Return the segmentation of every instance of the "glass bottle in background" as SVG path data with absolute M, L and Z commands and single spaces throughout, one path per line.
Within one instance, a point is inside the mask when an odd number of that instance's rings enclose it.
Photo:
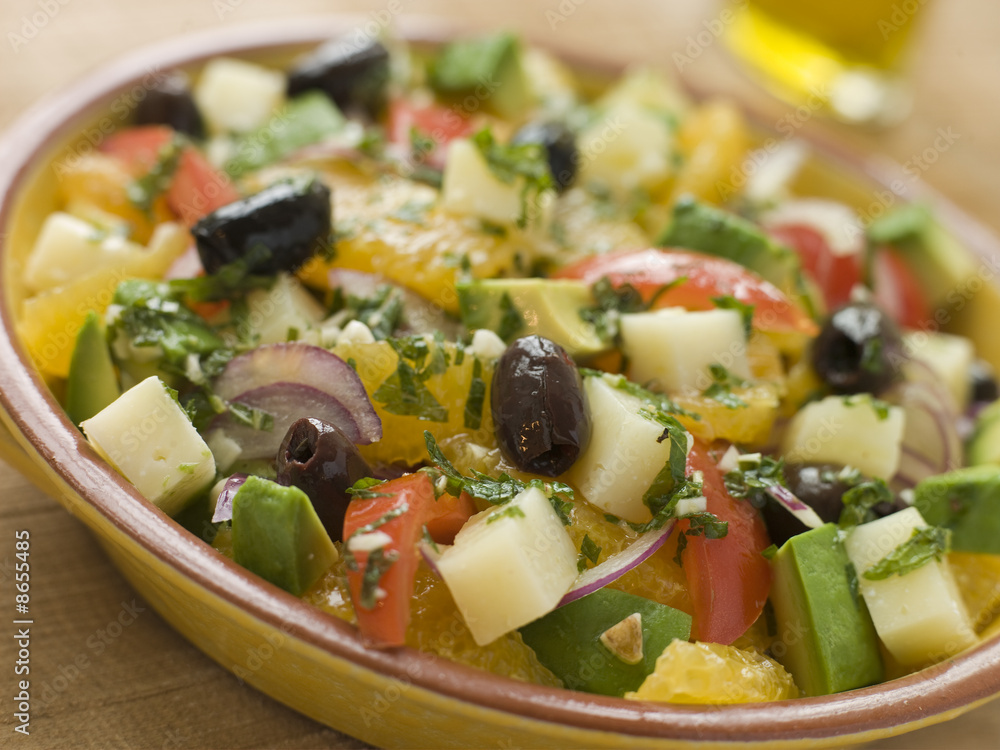
M 838 118 L 851 123 L 890 124 L 905 116 L 909 109 L 909 95 L 901 75 L 901 65 L 912 34 L 915 20 L 929 0 L 734 0 L 736 14 L 726 33 L 727 46 L 755 72 L 761 74 L 762 83 L 779 95 L 795 103 L 819 102 Z

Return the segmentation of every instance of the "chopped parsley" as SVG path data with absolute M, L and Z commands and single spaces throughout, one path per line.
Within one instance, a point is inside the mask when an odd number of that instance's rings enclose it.
M 391 497 L 391 493 L 385 493 L 374 491 L 373 488 L 384 484 L 384 480 L 380 480 L 372 477 L 367 477 L 358 480 L 345 492 L 353 498 L 366 499 L 372 499 L 380 497 Z
M 709 372 L 714 382 L 704 390 L 702 395 L 718 402 L 731 409 L 745 408 L 749 406 L 747 402 L 737 396 L 733 392 L 733 388 L 745 387 L 748 382 L 728 371 L 725 367 L 717 363 L 711 363 L 709 367 Z
M 602 377 L 612 386 L 639 399 L 644 405 L 655 411 L 670 415 L 680 415 L 698 421 L 700 420 L 700 415 L 683 409 L 670 399 L 667 395 L 653 392 L 629 380 L 622 375 L 611 375 L 598 370 L 586 368 L 579 368 L 582 377 Z
M 482 376 L 482 364 L 477 356 L 473 363 L 472 374 L 464 411 L 464 425 L 466 429 L 478 430 L 481 425 L 486 389 L 486 384 Z M 458 356 L 455 363 L 458 364 Z
M 569 486 L 558 482 L 545 483 L 537 478 L 527 482 L 517 479 L 504 472 L 496 479 L 476 470 L 470 478 L 462 475 L 444 455 L 430 431 L 425 431 L 424 436 L 427 449 L 433 468 L 421 469 L 432 476 L 436 489 L 456 497 L 465 492 L 472 497 L 496 505 L 503 505 L 525 490 L 531 488 L 538 488 L 546 495 L 563 524 L 570 525 L 569 513 L 572 507 L 573 491 Z
M 501 297 L 499 305 L 501 317 L 498 327 L 497 333 L 500 338 L 509 344 L 514 337 L 525 325 L 523 316 L 517 308 L 509 294 L 510 293 L 504 292 Z
M 640 292 L 631 284 L 625 283 L 615 287 L 608 277 L 603 277 L 592 285 L 591 292 L 598 304 L 594 307 L 581 309 L 579 313 L 583 320 L 593 325 L 598 335 L 604 340 L 616 340 L 619 336 L 619 321 L 622 314 L 645 312 L 652 308 L 660 297 L 670 289 L 687 281 L 687 277 L 682 277 L 660 287 L 655 291 L 648 301 L 644 300 Z
M 126 194 L 130 202 L 139 210 L 150 216 L 155 200 L 170 188 L 185 143 L 183 138 L 175 136 L 160 148 L 155 161 L 147 173 L 128 184 L 126 188 Z
M 581 555 L 585 560 L 589 560 L 591 564 L 597 564 L 602 548 L 595 543 L 586 533 L 580 546 Z
M 763 508 L 768 502 L 768 489 L 775 486 L 787 486 L 783 473 L 783 459 L 775 459 L 769 456 L 760 456 L 759 462 L 740 462 L 737 468 L 724 474 L 724 483 L 729 494 L 735 498 L 748 500 L 754 507 Z
M 358 565 L 355 557 L 350 548 L 350 540 L 356 537 L 371 533 L 387 523 L 409 511 L 409 506 L 406 502 L 402 502 L 399 506 L 387 512 L 374 521 L 361 527 L 354 531 L 345 541 L 341 553 L 345 560 L 345 564 L 349 570 L 358 571 Z
M 518 227 L 523 228 L 540 216 L 539 199 L 544 192 L 553 189 L 553 183 L 544 146 L 536 143 L 514 144 L 501 144 L 496 141 L 490 129 L 486 127 L 477 132 L 471 140 L 484 157 L 493 175 L 503 183 L 511 184 L 522 178 L 523 184 L 521 191 L 521 208 L 516 223 Z
M 882 503 L 893 503 L 893 496 L 891 491 L 883 480 L 875 479 L 857 484 L 845 492 L 842 497 L 843 508 L 839 520 L 839 527 L 848 528 L 878 519 L 878 515 L 873 511 L 874 507 Z
M 486 523 L 488 525 L 497 521 L 503 518 L 522 518 L 526 517 L 522 509 L 515 505 L 509 505 L 499 510 L 494 512 L 487 518 Z
M 345 292 L 343 287 L 338 287 L 334 292 L 330 307 L 330 322 L 342 328 L 350 321 L 357 320 L 365 324 L 371 331 L 376 340 L 387 340 L 401 324 L 404 310 L 404 297 L 401 289 L 391 284 L 378 284 L 372 296 L 360 296 Z
M 869 405 L 875 413 L 877 417 L 880 421 L 887 419 L 890 414 L 890 404 L 867 393 L 861 393 L 843 397 L 843 402 L 846 406 L 851 407 L 862 405 Z
M 689 528 L 678 536 L 677 552 L 674 559 L 678 566 L 683 566 L 683 552 L 686 548 L 688 537 L 703 536 L 707 539 L 717 539 L 724 538 L 728 533 L 728 522 L 721 521 L 718 517 L 711 513 L 701 512 L 688 515 L 681 517 L 689 521 Z
M 450 363 L 442 341 L 436 338 L 431 344 L 424 336 L 414 336 L 409 338 L 389 339 L 390 344 L 398 356 L 397 370 L 379 386 L 372 397 L 389 412 L 397 415 L 414 416 L 427 421 L 448 422 L 448 410 L 440 404 L 426 385 L 428 379 L 445 371 Z
M 364 609 L 370 610 L 374 609 L 379 599 L 379 584 L 383 576 L 399 558 L 399 552 L 395 550 L 386 551 L 383 547 L 371 551 L 368 555 L 362 578 L 359 602 Z
M 898 546 L 863 574 L 864 578 L 871 580 L 883 580 L 894 575 L 902 576 L 925 565 L 933 560 L 939 561 L 950 549 L 950 529 L 933 526 L 914 529 L 910 538 Z

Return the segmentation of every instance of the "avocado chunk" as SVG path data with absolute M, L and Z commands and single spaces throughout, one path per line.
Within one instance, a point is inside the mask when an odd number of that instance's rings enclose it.
M 293 486 L 283 486 L 260 477 L 250 476 L 233 497 L 232 537 L 233 557 L 236 563 L 294 595 L 300 596 L 340 557 L 305 492 Z
M 95 415 L 117 399 L 121 394 L 103 326 L 97 313 L 91 309 L 87 314 L 83 324 L 77 335 L 69 369 L 66 398 L 66 410 L 71 420 L 77 425 Z
M 970 465 L 995 464 L 1000 464 L 1000 401 L 995 401 L 981 411 L 977 416 L 973 432 L 967 443 L 966 457 Z
M 521 59 L 521 44 L 516 36 L 507 31 L 483 37 L 455 41 L 445 46 L 430 67 L 430 83 L 433 89 L 446 97 L 456 99 L 470 95 L 482 100 L 486 107 L 502 117 L 512 119 L 523 113 L 530 100 L 529 88 Z
M 507 342 L 519 337 L 537 334 L 562 346 L 572 358 L 587 357 L 609 349 L 612 343 L 599 336 L 593 325 L 581 318 L 580 311 L 597 305 L 588 284 L 580 281 L 528 278 L 524 279 L 495 279 L 461 282 L 457 285 L 462 322 L 470 329 L 486 328 L 495 331 Z
M 954 551 L 977 553 L 1000 554 L 1000 466 L 990 465 L 980 465 L 961 469 L 927 478 L 915 487 L 914 504 L 929 525 L 946 527 L 952 530 L 951 546 Z
M 797 685 L 809 696 L 825 695 L 874 684 L 883 681 L 883 667 L 874 626 L 857 588 L 857 580 L 835 524 L 828 524 L 789 538 L 772 560 L 773 580 L 770 598 L 775 614 L 778 638 L 772 650 L 776 658 L 793 676 Z
M 688 614 L 648 599 L 612 589 L 604 588 L 566 605 L 519 629 L 524 642 L 534 650 L 540 662 L 561 679 L 567 688 L 611 696 L 622 696 L 625 692 L 637 690 L 647 676 L 655 670 L 656 660 L 674 639 L 688 640 L 690 634 L 691 618 Z M 642 642 L 638 663 L 630 663 L 638 649 L 619 646 L 617 637 L 624 628 L 618 628 L 602 641 L 602 636 L 637 613 L 640 617 Z
M 805 287 L 798 256 L 790 249 L 774 242 L 756 225 L 742 217 L 686 196 L 675 204 L 671 221 L 659 242 L 660 246 L 686 248 L 729 259 L 753 271 L 788 294 L 802 298 L 807 304 L 807 309 L 812 311 L 812 307 L 805 295 Z

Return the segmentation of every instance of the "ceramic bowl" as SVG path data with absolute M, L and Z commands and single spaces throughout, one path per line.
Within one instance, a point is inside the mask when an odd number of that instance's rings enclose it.
M 645 704 L 523 684 L 405 648 L 388 652 L 365 650 L 352 627 L 307 605 L 236 566 L 161 513 L 96 456 L 53 398 L 14 334 L 15 314 L 22 296 L 19 281 L 23 260 L 44 216 L 53 208 L 54 160 L 86 128 L 98 124 L 112 102 L 157 68 L 194 67 L 220 53 L 279 62 L 352 25 L 345 18 L 313 18 L 217 31 L 170 42 L 122 59 L 39 104 L 12 127 L 0 142 L 0 361 L 4 364 L 0 378 L 0 452 L 90 528 L 133 587 L 177 630 L 218 663 L 258 689 L 318 721 L 376 745 L 387 747 L 608 747 L 658 748 L 743 743 L 782 747 L 836 745 L 887 736 L 952 718 L 1000 694 L 1000 639 L 994 639 L 924 671 L 874 687 L 831 696 L 765 704 L 706 707 Z M 863 207 L 901 175 L 885 165 L 821 147 L 805 176 L 812 189 Z M 1000 245 L 991 235 L 942 199 L 917 186 L 905 194 L 929 197 L 953 232 L 982 260 L 1000 256 Z M 1000 297 L 993 288 L 972 298 L 957 322 L 996 363 L 1000 352 L 981 321 L 996 320 Z M 404 25 L 403 32 L 416 39 L 443 39 L 449 31 L 438 26 Z

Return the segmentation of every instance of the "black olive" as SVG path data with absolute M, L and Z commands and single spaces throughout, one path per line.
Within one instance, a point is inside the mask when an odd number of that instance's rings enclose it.
M 842 307 L 830 315 L 813 344 L 812 362 L 817 375 L 829 385 L 834 392 L 842 394 L 867 393 L 876 394 L 886 389 L 897 378 L 897 365 L 902 359 L 902 345 L 899 331 L 894 322 L 876 306 L 863 303 L 854 303 Z
M 857 481 L 845 482 L 839 476 L 844 467 L 832 464 L 785 464 L 783 471 L 787 487 L 800 500 L 811 507 L 825 523 L 838 523 L 844 507 L 842 497 Z M 776 503 L 768 502 L 762 511 L 772 541 L 779 546 L 793 536 L 808 530 L 806 526 L 787 510 Z M 873 513 L 880 518 L 907 507 L 904 502 L 896 498 L 892 503 L 882 502 L 872 508 Z
M 384 106 L 386 87 L 389 77 L 389 52 L 379 41 L 370 38 L 358 40 L 356 36 L 345 36 L 327 42 L 300 60 L 287 74 L 287 94 L 291 97 L 309 90 L 320 90 L 332 99 L 338 107 L 344 110 L 359 108 L 371 118 L 375 119 Z
M 203 119 L 191 93 L 186 76 L 179 72 L 171 72 L 153 87 L 147 90 L 143 99 L 137 103 L 133 116 L 133 124 L 138 125 L 163 124 L 170 126 L 176 131 L 198 139 L 204 138 L 205 132 Z
M 333 540 L 341 541 L 345 513 L 351 498 L 345 491 L 360 479 L 372 476 L 372 470 L 354 445 L 337 425 L 313 418 L 303 418 L 294 422 L 287 432 L 277 453 L 277 479 L 279 483 L 298 487 L 308 495 L 321 521 Z
M 505 457 L 521 470 L 553 477 L 569 469 L 586 446 L 590 435 L 590 420 L 579 372 L 567 353 L 557 344 L 539 336 L 528 336 L 514 341 L 501 356 L 494 371 L 491 394 L 491 407 L 499 446 Z
M 553 181 L 557 191 L 562 192 L 572 184 L 575 179 L 579 157 L 574 135 L 564 123 L 550 121 L 546 122 L 537 121 L 525 124 L 514 135 L 511 140 L 511 144 L 539 144 L 545 148 L 548 162 Z
M 240 260 L 246 262 L 251 272 L 266 274 L 295 270 L 329 243 L 332 217 L 330 189 L 318 180 L 278 182 L 253 195 L 222 207 L 198 221 L 191 229 L 202 264 L 208 273 L 214 273 L 222 266 Z
M 994 370 L 988 363 L 982 360 L 975 360 L 970 368 L 971 392 L 971 401 L 976 402 L 992 402 L 1000 398 L 1000 392 Z

